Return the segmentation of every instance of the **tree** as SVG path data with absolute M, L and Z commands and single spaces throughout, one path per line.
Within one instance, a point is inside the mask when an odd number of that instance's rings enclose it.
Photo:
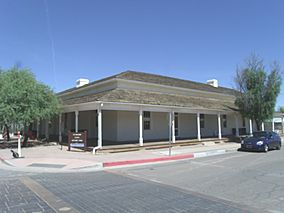
M 0 70 L 0 122 L 2 125 L 9 124 L 21 124 L 27 126 L 31 123 L 37 120 L 43 119 L 47 119 L 53 116 L 59 112 L 59 101 L 57 97 L 52 90 L 48 86 L 36 81 L 35 76 L 27 69 L 21 69 L 15 65 L 13 68 L 6 70 Z
M 278 111 L 282 113 L 284 113 L 284 106 L 280 106 Z
M 239 92 L 236 99 L 235 103 L 238 107 L 240 112 L 243 116 L 253 120 L 256 122 L 257 128 L 259 131 L 262 122 L 273 117 L 276 101 L 279 94 L 282 81 L 280 70 L 280 66 L 276 62 L 272 64 L 271 69 L 268 74 L 263 63 L 263 60 L 258 57 L 253 55 L 246 62 L 245 68 L 238 68 L 236 72 L 235 82 L 236 82 L 237 89 Z

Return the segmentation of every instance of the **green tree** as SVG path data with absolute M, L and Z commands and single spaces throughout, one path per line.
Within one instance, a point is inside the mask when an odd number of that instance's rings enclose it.
M 284 113 L 284 106 L 280 106 L 279 108 L 279 112 Z
M 42 83 L 38 82 L 33 74 L 27 69 L 21 69 L 16 66 L 7 70 L 0 70 L 0 120 L 1 124 L 21 124 L 27 126 L 31 123 L 37 120 L 50 118 L 59 112 L 59 101 L 57 97 L 51 89 L 47 86 Z
M 256 56 L 251 56 L 246 62 L 246 67 L 241 69 L 239 67 L 236 72 L 235 82 L 236 82 L 237 89 L 239 92 L 236 99 L 235 103 L 238 107 L 241 114 L 246 117 L 255 121 L 257 126 L 257 129 L 260 130 L 261 124 L 264 121 L 272 118 L 275 108 L 276 101 L 279 94 L 282 81 L 279 64 L 273 63 L 271 67 L 270 73 L 267 72 L 263 63 L 263 60 Z

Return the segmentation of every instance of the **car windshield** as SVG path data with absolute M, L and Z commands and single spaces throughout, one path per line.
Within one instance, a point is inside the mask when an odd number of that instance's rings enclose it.
M 267 132 L 254 132 L 253 135 L 253 137 L 258 138 L 267 137 L 268 136 Z

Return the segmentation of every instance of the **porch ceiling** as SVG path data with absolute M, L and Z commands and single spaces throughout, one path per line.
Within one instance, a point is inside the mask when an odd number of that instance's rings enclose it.
M 106 91 L 101 93 L 84 96 L 75 98 L 67 99 L 63 99 L 62 101 L 65 106 L 68 105 L 80 104 L 85 103 L 98 101 L 105 102 L 123 103 L 132 104 L 146 104 L 160 106 L 187 107 L 188 108 L 209 110 L 224 111 L 236 111 L 237 109 L 234 103 L 234 100 L 230 101 L 226 101 L 218 99 L 210 98 L 202 98 L 183 95 L 169 94 L 160 93 L 156 92 L 151 92 L 138 90 L 134 90 L 114 89 L 115 90 Z

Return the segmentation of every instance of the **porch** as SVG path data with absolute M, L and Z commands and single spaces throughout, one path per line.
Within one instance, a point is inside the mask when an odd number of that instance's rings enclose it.
M 69 106 L 65 108 L 63 113 L 51 121 L 47 121 L 43 122 L 37 127 L 41 133 L 47 136 L 47 138 L 58 139 L 55 141 L 63 142 L 67 140 L 67 131 L 70 130 L 75 132 L 79 132 L 85 130 L 88 132 L 88 147 L 91 147 L 102 150 L 115 148 L 116 145 L 125 146 L 128 148 L 136 149 L 139 147 L 151 147 L 168 145 L 169 141 L 173 144 L 177 143 L 178 145 L 195 143 L 209 139 L 220 140 L 225 136 L 233 135 L 239 135 L 244 129 L 246 133 L 251 133 L 253 129 L 252 123 L 248 120 L 243 118 L 235 112 L 222 110 L 192 109 L 181 107 L 173 107 L 148 105 L 107 103 L 93 103 L 91 104 L 81 104 L 77 106 Z

